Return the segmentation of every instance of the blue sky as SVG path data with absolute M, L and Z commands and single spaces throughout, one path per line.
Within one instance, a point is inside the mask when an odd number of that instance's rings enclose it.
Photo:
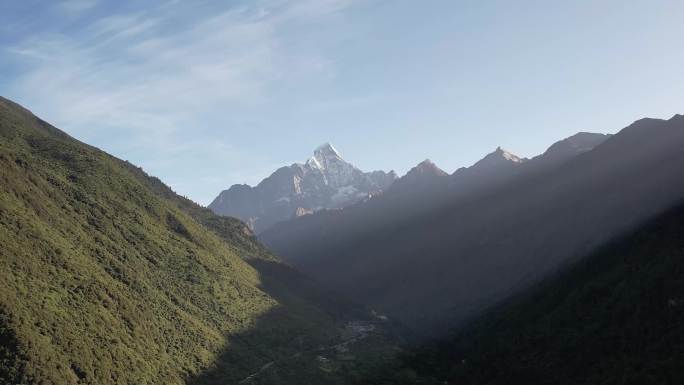
M 667 118 L 684 110 L 684 2 L 655 0 L 520 1 L 382 0 L 124 1 L 86 0 L 51 1 L 20 0 L 0 3 L 0 94 L 18 102 L 75 137 L 135 163 L 190 198 L 207 205 L 219 191 L 235 183 L 256 183 L 278 167 L 308 158 L 316 145 L 331 141 L 345 158 L 365 170 L 380 169 L 403 172 L 428 157 L 448 172 L 472 163 L 499 145 L 523 157 L 541 153 L 550 143 L 579 131 L 613 132 L 644 116 Z

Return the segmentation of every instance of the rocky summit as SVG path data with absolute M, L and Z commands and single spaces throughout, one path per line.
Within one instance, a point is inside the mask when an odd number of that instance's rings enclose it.
M 216 214 L 233 216 L 243 220 L 256 232 L 260 233 L 279 222 L 324 209 L 340 208 L 363 201 L 385 190 L 398 178 L 393 171 L 387 172 L 382 171 L 364 172 L 342 158 L 339 152 L 328 142 L 315 149 L 313 156 L 302 164 L 297 163 L 279 169 L 254 187 L 242 184 L 234 185 L 220 193 L 209 206 Z

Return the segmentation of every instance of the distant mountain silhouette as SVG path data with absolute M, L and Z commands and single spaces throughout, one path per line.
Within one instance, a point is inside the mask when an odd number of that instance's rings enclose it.
M 492 187 L 497 184 L 507 182 L 520 175 L 529 174 L 547 169 L 592 149 L 607 139 L 611 135 L 582 132 L 555 143 L 542 154 L 531 159 L 521 158 L 499 147 L 472 166 L 467 168 L 461 168 L 452 174 L 450 194 L 471 193 L 485 187 Z M 453 194 L 449 197 L 453 200 Z
M 669 120 L 641 119 L 613 136 L 582 133 L 554 144 L 544 154 L 526 161 L 508 156 L 500 149 L 485 158 L 494 159 L 454 172 L 450 186 L 398 197 L 385 196 L 336 212 L 323 212 L 277 226 L 260 236 L 264 242 L 291 263 L 330 287 L 397 317 L 421 332 L 438 335 L 488 306 L 528 286 L 615 236 L 668 208 L 684 196 L 684 150 L 684 118 L 678 115 Z M 493 172 L 476 172 L 480 165 L 504 164 Z
M 410 190 L 419 189 L 433 188 L 436 184 L 440 184 L 446 181 L 449 174 L 438 167 L 428 158 L 408 171 L 406 175 L 403 176 L 393 183 L 388 190 L 388 194 L 397 193 L 405 193 Z
M 367 199 L 373 195 L 380 193 L 392 184 L 396 178 L 395 172 L 386 173 L 382 171 L 363 172 L 350 163 L 346 162 L 331 144 L 325 143 L 316 149 L 313 156 L 303 164 L 296 163 L 288 167 L 282 167 L 254 187 L 246 185 L 234 185 L 221 193 L 208 207 L 218 214 L 237 217 L 245 222 L 258 234 L 276 223 L 327 208 L 341 208 Z

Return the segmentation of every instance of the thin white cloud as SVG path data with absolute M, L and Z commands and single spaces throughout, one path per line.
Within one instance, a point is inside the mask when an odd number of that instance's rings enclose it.
M 283 13 L 283 17 L 288 18 L 295 18 L 307 21 L 319 21 L 323 20 L 328 16 L 339 12 L 351 6 L 354 0 L 304 0 L 302 1 L 297 1 Z
M 94 7 L 98 4 L 98 0 L 66 0 L 59 3 L 59 7 L 63 10 L 69 13 L 73 14 L 77 14 L 85 11 L 90 9 Z
M 11 93 L 44 117 L 86 141 L 110 140 L 115 136 L 125 151 L 145 150 L 159 158 L 173 159 L 193 150 L 184 145 L 188 142 L 187 130 L 202 129 L 203 117 L 221 115 L 227 108 L 259 104 L 267 95 L 266 89 L 300 76 L 328 78 L 334 77 L 334 64 L 325 58 L 309 54 L 291 54 L 281 38 L 291 23 L 319 22 L 344 10 L 351 4 L 348 0 L 296 1 L 295 2 L 267 1 L 258 5 L 227 10 L 208 17 L 182 17 L 192 20 L 181 25 L 174 24 L 183 10 L 169 4 L 152 11 L 116 14 L 94 21 L 77 36 L 65 35 L 55 32 L 29 36 L 5 51 L 27 62 L 24 71 L 11 86 Z M 198 147 L 220 152 L 211 156 L 213 162 L 227 162 L 235 159 L 221 150 L 240 153 L 233 148 L 214 147 L 215 138 L 198 135 L 192 143 Z M 83 11 L 95 6 L 95 1 L 75 0 L 62 3 L 66 10 Z M 163 162 L 150 161 L 152 172 L 164 172 Z M 259 164 L 270 164 L 267 158 Z
M 144 32 L 151 30 L 159 24 L 160 20 L 153 17 L 147 17 L 141 14 L 135 15 L 117 15 L 100 19 L 88 29 L 92 31 L 92 35 L 97 38 L 131 38 Z

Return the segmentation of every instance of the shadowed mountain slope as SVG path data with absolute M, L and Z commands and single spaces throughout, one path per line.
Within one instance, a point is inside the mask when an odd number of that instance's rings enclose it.
M 173 193 L 169 188 L 132 165 L 75 140 L 10 101 L 0 98 L 0 383 L 107 384 L 177 384 L 193 381 L 212 367 L 222 366 L 221 376 L 208 379 L 200 383 L 236 383 L 272 360 L 291 356 L 308 347 L 324 345 L 340 339 L 347 321 L 373 319 L 363 308 L 336 299 L 267 252 L 243 223 L 232 218 L 220 217 Z M 319 369 L 315 360 L 296 360 L 301 369 L 289 377 L 296 384 Z M 273 383 L 289 383 L 281 378 Z M 339 377 L 333 373 L 327 379 Z
M 403 207 L 387 204 L 388 209 L 374 211 L 366 206 L 300 219 L 272 229 L 261 236 L 265 243 L 293 264 L 330 287 L 388 313 L 399 317 L 418 331 L 442 333 L 462 320 L 540 279 L 567 263 L 667 208 L 684 196 L 684 181 L 681 177 L 684 161 L 684 118 L 678 115 L 669 120 L 641 119 L 610 138 L 592 137 L 597 145 L 591 150 L 570 140 L 561 142 L 539 157 L 517 164 L 512 172 L 480 184 L 475 188 L 454 186 L 449 191 L 432 195 L 428 201 L 419 200 L 417 210 L 408 199 Z M 386 204 L 370 201 L 375 206 Z
M 684 379 L 684 297 L 684 206 L 679 206 L 642 226 L 637 230 L 612 242 L 533 288 L 497 306 L 485 315 L 474 320 L 449 339 L 406 354 L 399 363 L 386 369 L 374 379 L 365 379 L 371 383 L 416 384 L 567 384 L 681 384 Z

